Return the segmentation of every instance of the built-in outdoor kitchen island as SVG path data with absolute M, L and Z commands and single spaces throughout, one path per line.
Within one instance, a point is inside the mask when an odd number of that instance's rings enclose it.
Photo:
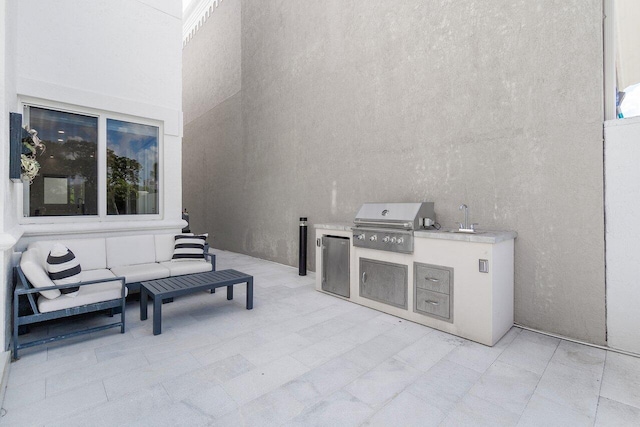
M 434 221 L 433 204 L 415 203 L 389 203 L 385 204 L 365 204 L 361 209 L 354 224 L 316 224 L 316 242 L 317 290 L 390 314 L 490 346 L 494 345 L 513 325 L 514 286 L 514 240 L 518 234 L 512 231 L 488 231 L 471 229 L 467 232 L 445 229 L 436 230 L 429 226 Z M 392 216 L 399 211 L 398 218 Z M 381 217 L 375 217 L 378 210 Z

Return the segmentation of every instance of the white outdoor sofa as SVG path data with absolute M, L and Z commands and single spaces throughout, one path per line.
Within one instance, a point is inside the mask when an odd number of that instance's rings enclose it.
M 125 327 L 125 298 L 130 291 L 139 292 L 141 281 L 191 274 L 215 270 L 215 255 L 208 253 L 208 245 L 205 245 L 205 259 L 172 261 L 175 234 L 159 234 L 98 238 L 40 241 L 30 243 L 22 256 L 19 267 L 16 267 L 17 281 L 13 303 L 13 358 L 17 359 L 19 349 L 25 348 L 113 327 L 120 327 L 123 334 Z M 120 321 L 54 337 L 19 344 L 18 335 L 19 326 L 91 312 L 108 310 L 112 313 L 120 311 Z M 59 243 L 70 249 L 79 261 L 82 270 L 79 283 L 56 286 L 50 279 L 46 270 L 47 257 L 54 243 Z M 27 297 L 32 314 L 20 315 L 19 310 L 20 296 Z M 61 294 L 60 289 L 81 286 L 77 296 L 73 297 Z

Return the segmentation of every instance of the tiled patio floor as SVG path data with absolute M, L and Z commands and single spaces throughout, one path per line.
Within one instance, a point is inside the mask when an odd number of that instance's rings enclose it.
M 127 332 L 121 335 L 114 329 L 45 347 L 28 348 L 11 367 L 0 424 L 8 426 L 102 426 L 137 425 L 159 426 L 238 425 L 406 426 L 515 425 L 529 426 L 640 425 L 640 360 L 514 328 L 493 349 L 314 291 L 314 276 L 299 277 L 296 269 L 233 253 L 217 251 L 219 269 L 232 268 L 255 275 L 254 310 L 244 309 L 244 286 L 237 286 L 234 302 L 226 301 L 226 292 L 202 293 L 179 299 L 163 307 L 163 334 L 152 336 L 152 320 L 140 322 L 138 304 L 131 300 L 127 306 Z M 82 318 L 82 322 L 104 322 L 104 315 Z M 32 334 L 47 334 L 47 328 L 33 329 Z M 59 324 L 48 327 L 58 332 L 66 326 Z

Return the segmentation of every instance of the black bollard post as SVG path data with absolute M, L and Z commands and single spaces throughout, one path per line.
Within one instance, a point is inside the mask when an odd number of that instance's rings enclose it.
M 299 276 L 306 276 L 307 251 L 307 217 L 300 217 L 299 236 Z

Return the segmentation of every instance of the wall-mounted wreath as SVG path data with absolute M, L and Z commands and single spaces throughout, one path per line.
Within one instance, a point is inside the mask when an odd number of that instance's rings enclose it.
M 26 148 L 21 155 L 21 176 L 22 180 L 31 184 L 40 171 L 40 165 L 36 158 L 39 155 L 44 154 L 46 147 L 39 137 L 37 136 L 38 132 L 27 124 L 23 126 L 24 130 L 30 135 L 22 139 L 23 146 Z

